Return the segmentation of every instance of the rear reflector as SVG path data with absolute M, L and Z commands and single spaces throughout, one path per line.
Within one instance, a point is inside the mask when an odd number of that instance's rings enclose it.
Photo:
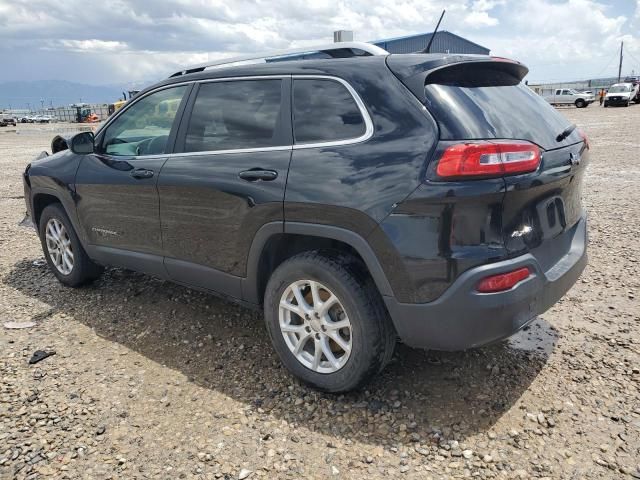
M 481 141 L 479 142 L 455 144 L 447 148 L 438 162 L 436 172 L 440 179 L 461 179 L 477 177 L 499 177 L 505 175 L 521 174 L 534 171 L 538 168 L 541 157 L 540 148 L 530 142 L 520 141 Z
M 588 137 L 584 131 L 583 130 L 579 130 L 579 134 L 582 138 L 585 144 L 586 149 L 590 149 L 590 145 Z
M 527 266 L 513 271 L 487 277 L 480 281 L 477 287 L 477 291 L 481 293 L 491 293 L 509 290 L 518 283 L 528 278 L 531 274 L 530 270 Z

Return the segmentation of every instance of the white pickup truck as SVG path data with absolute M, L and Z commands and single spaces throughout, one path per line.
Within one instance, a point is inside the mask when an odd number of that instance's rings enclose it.
M 574 105 L 578 108 L 584 108 L 595 101 L 595 96 L 590 93 L 581 93 L 573 89 L 567 88 L 559 89 L 548 90 L 543 92 L 543 98 L 549 103 L 553 105 Z
M 605 107 L 616 105 L 620 105 L 628 107 L 632 101 L 637 101 L 639 84 L 634 84 L 630 82 L 628 83 L 620 83 L 612 85 L 609 89 L 605 97 L 604 102 Z

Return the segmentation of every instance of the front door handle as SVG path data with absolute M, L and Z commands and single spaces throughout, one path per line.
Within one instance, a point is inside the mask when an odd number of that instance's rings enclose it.
M 139 179 L 146 179 L 151 178 L 154 176 L 154 172 L 155 171 L 142 168 L 139 168 L 134 170 L 129 174 L 134 178 Z
M 238 174 L 240 178 L 247 181 L 252 182 L 260 180 L 267 181 L 271 181 L 276 179 L 278 175 L 278 172 L 273 170 L 253 169 L 243 171 Z

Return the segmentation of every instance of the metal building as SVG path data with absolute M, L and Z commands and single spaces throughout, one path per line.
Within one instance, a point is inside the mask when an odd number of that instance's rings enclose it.
M 447 31 L 442 30 L 437 32 L 430 51 L 432 53 L 473 54 L 487 55 L 490 53 L 489 49 L 464 38 Z M 425 33 L 367 42 L 382 48 L 392 54 L 412 53 L 416 53 L 424 50 L 433 34 L 431 33 Z M 295 54 L 266 59 L 266 62 L 278 62 L 292 60 L 331 58 L 328 54 L 310 51 L 309 53 Z M 354 36 L 352 31 L 346 30 L 334 31 L 334 42 L 352 41 Z
M 430 50 L 433 53 L 444 53 L 477 54 L 487 55 L 491 52 L 489 49 L 464 38 L 447 31 L 438 31 L 436 35 Z M 433 33 L 426 33 L 424 34 L 419 34 L 380 40 L 369 42 L 384 49 L 393 54 L 404 53 L 415 53 L 425 49 Z

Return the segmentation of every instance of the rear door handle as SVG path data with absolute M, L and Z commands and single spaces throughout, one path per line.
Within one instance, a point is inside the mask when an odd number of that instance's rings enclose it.
M 278 172 L 273 170 L 253 169 L 249 169 L 251 170 L 246 170 L 239 173 L 239 178 L 250 182 L 259 181 L 257 180 L 270 181 L 275 180 L 278 176 Z
M 142 168 L 139 168 L 132 171 L 131 171 L 130 175 L 134 178 L 139 179 L 144 179 L 151 178 L 154 176 L 154 172 L 155 171 Z

